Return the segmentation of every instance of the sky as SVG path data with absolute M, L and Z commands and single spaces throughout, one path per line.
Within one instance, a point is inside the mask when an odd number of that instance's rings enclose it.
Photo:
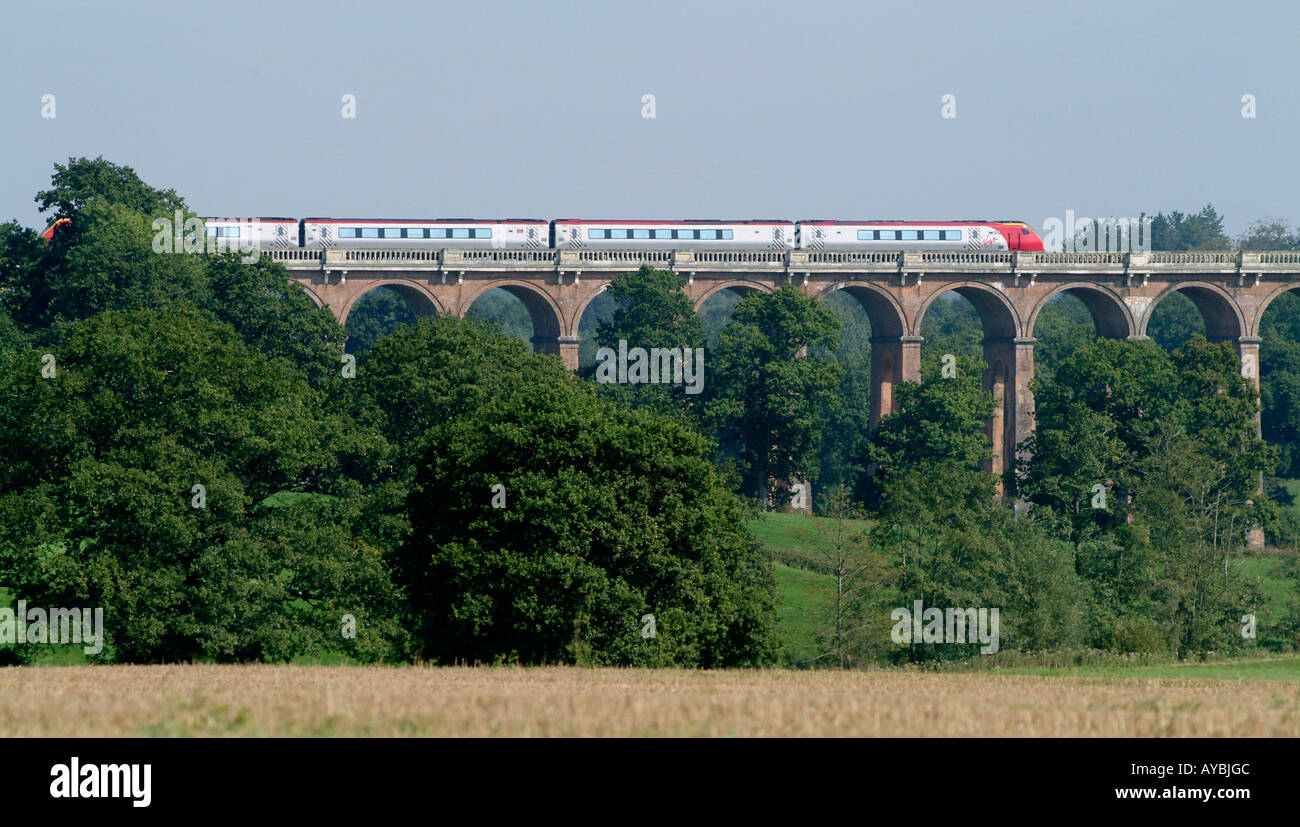
M 1018 219 L 1041 229 L 1048 219 L 1195 210 L 1213 202 L 1233 236 L 1263 216 L 1300 224 L 1300 2 L 1281 0 L 1150 2 L 768 2 L 352 2 L 7 2 L 0 6 L 0 113 L 0 217 L 43 228 L 33 197 L 70 156 L 100 157 L 132 167 L 155 187 L 176 189 L 196 212 L 212 216 L 643 218 Z M 1245 95 L 1253 95 L 1254 117 L 1243 117 Z

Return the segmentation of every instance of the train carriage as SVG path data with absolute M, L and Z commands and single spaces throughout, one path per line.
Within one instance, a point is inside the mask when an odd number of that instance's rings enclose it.
M 302 221 L 302 245 L 307 247 L 410 249 L 465 248 L 520 249 L 549 247 L 549 223 L 539 219 L 510 219 L 492 220 L 470 219 L 371 219 L 314 217 Z
M 266 249 L 300 246 L 299 223 L 298 219 L 283 217 L 234 218 L 208 217 L 203 219 L 207 236 L 231 248 Z
M 704 220 L 659 221 L 559 219 L 553 222 L 554 231 L 553 246 L 560 249 L 603 248 L 638 249 L 682 249 L 789 250 L 795 247 L 795 225 L 793 221 L 775 220 L 746 220 L 740 221 Z

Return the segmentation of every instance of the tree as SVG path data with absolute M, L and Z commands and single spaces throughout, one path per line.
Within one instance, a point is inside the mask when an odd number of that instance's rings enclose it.
M 262 258 L 251 264 L 244 262 L 234 253 L 205 259 L 209 300 L 208 307 L 215 318 L 232 325 L 244 340 L 272 359 L 281 359 L 303 374 L 312 385 L 319 386 L 328 378 L 339 376 L 345 331 L 328 309 L 316 306 L 298 284 L 291 281 L 282 265 Z
M 999 648 L 1056 648 L 1077 645 L 1085 635 L 1086 587 L 1072 569 L 1068 547 L 1050 537 L 1036 522 L 1016 518 L 1010 509 L 992 499 L 991 474 L 970 471 L 951 463 L 934 462 L 910 467 L 885 482 L 883 504 L 873 536 L 897 572 L 898 604 L 910 611 L 918 599 L 928 608 L 980 608 L 999 611 Z M 906 650 L 896 650 L 895 659 L 915 661 L 944 660 L 975 656 L 980 647 L 968 636 L 965 644 L 910 641 Z M 950 493 L 971 489 L 971 475 L 981 475 L 990 481 L 982 496 L 954 496 Z
M 743 526 L 744 512 L 710 463 L 708 442 L 674 418 L 618 406 L 569 374 L 556 361 L 530 355 L 537 368 L 460 416 L 434 424 L 428 433 L 407 503 L 412 529 L 397 558 L 400 581 L 411 599 L 412 626 L 425 658 L 444 663 L 463 661 L 719 667 L 764 664 L 774 659 L 771 568 Z
M 271 514 L 261 505 L 272 492 L 320 490 L 334 463 L 331 444 L 344 430 L 320 411 L 320 400 L 300 376 L 245 344 L 230 326 L 211 323 L 192 307 L 162 313 L 109 311 L 70 325 L 48 361 L 45 348 L 6 353 L 0 376 L 0 424 L 7 436 L 0 448 L 0 580 L 34 605 L 99 606 L 105 610 L 108 644 L 103 657 L 131 663 L 188 660 L 285 660 L 328 638 L 346 650 L 337 625 L 343 611 L 359 612 L 374 621 L 355 649 L 358 654 L 386 651 L 381 621 L 355 602 L 367 599 L 371 610 L 391 606 L 391 586 L 377 549 L 355 538 L 346 516 L 356 491 L 338 490 L 348 501 L 333 507 L 306 502 Z M 333 530 L 315 524 L 321 518 L 336 520 Z
M 1247 251 L 1268 251 L 1300 249 L 1300 229 L 1293 234 L 1284 220 L 1275 218 L 1258 219 L 1251 223 L 1237 241 L 1237 249 Z
M 1210 250 L 1224 250 L 1231 246 L 1223 228 L 1223 220 L 1212 205 L 1208 204 L 1195 214 L 1185 214 L 1176 210 L 1166 215 L 1162 212 L 1156 215 L 1151 224 L 1151 244 L 1153 250 L 1163 251 Z
M 879 651 L 888 635 L 887 614 L 879 604 L 881 587 L 893 577 L 888 560 L 873 548 L 869 531 L 864 524 L 865 514 L 851 502 L 847 487 L 837 486 L 826 495 L 825 516 L 817 521 L 815 534 L 808 541 L 810 559 L 831 578 L 833 589 L 824 624 L 825 630 L 817 637 L 824 643 L 824 650 L 816 659 L 829 658 L 843 670 Z
M 1039 405 L 1039 426 L 1024 446 L 1025 458 L 1018 463 L 1019 495 L 1040 506 L 1050 509 L 1065 521 L 1065 537 L 1073 544 L 1076 570 L 1081 571 L 1081 557 L 1084 543 L 1115 524 L 1121 503 L 1115 490 L 1115 474 L 1125 464 L 1126 453 L 1112 418 L 1077 402 L 1058 405 L 1053 402 Z M 1043 385 L 1035 384 L 1036 395 Z
M 97 200 L 119 205 L 152 218 L 162 216 L 171 219 L 176 210 L 186 210 L 185 201 L 173 190 L 159 190 L 145 184 L 131 167 L 114 164 L 100 156 L 93 160 L 83 157 L 70 159 L 66 165 L 56 163 L 51 188 L 38 193 L 35 199 L 41 213 L 49 213 L 52 209 L 51 221 L 63 218 L 75 218 L 86 206 Z
M 921 382 L 902 383 L 894 388 L 897 410 L 882 417 L 867 443 L 864 462 L 875 469 L 867 482 L 865 499 L 879 507 L 887 482 L 906 475 L 908 471 L 948 466 L 961 472 L 960 477 L 964 481 L 957 489 L 946 491 L 945 495 L 959 498 L 992 496 L 996 483 L 992 475 L 980 470 L 982 463 L 991 457 L 991 443 L 985 431 L 985 422 L 995 413 L 993 397 L 981 387 L 982 364 L 962 355 L 955 363 L 956 375 L 943 379 L 940 359 L 927 360 L 923 365 Z
M 824 300 L 825 305 L 836 315 L 842 325 L 839 346 L 834 350 L 813 346 L 807 350 L 812 357 L 834 361 L 842 369 L 838 391 L 819 414 L 826 424 L 817 462 L 817 476 L 811 480 L 815 494 L 814 511 L 821 515 L 832 504 L 821 492 L 832 492 L 842 484 L 852 491 L 859 488 L 865 471 L 862 461 L 864 450 L 862 442 L 870 430 L 871 394 L 871 326 L 866 312 L 858 300 L 841 291 L 835 291 Z
M 182 301 L 208 308 L 212 301 L 204 267 L 205 257 L 199 255 L 155 253 L 152 247 L 155 234 L 148 216 L 131 207 L 96 197 L 79 210 L 71 229 L 57 234 L 42 257 L 13 277 L 17 304 L 12 305 L 16 320 L 33 327 L 50 327 L 58 323 L 84 319 L 104 310 L 161 309 Z
M 824 423 L 821 413 L 833 398 L 840 371 L 834 363 L 801 355 L 808 346 L 836 347 L 839 324 L 834 315 L 790 285 L 772 293 L 753 293 L 737 305 L 731 323 L 723 331 L 707 384 L 706 418 L 717 430 L 724 453 L 739 462 L 745 487 L 764 506 L 772 496 L 775 480 L 805 479 L 815 471 L 815 453 Z
M 637 272 L 620 274 L 611 280 L 607 293 L 616 303 L 612 318 L 597 325 L 596 344 L 618 353 L 621 340 L 630 348 L 690 348 L 692 353 L 705 347 L 706 335 L 703 323 L 695 313 L 693 302 L 683 291 L 684 280 L 675 273 L 642 265 Z M 694 416 L 698 397 L 687 393 L 685 384 L 639 384 L 622 386 L 605 385 L 601 388 L 634 406 L 665 412 L 675 411 Z M 584 375 L 595 375 L 595 366 L 585 371 Z

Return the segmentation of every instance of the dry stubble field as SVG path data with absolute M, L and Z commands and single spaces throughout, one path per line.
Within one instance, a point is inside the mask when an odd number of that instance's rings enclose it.
M 1300 736 L 1300 682 L 1189 679 L 1091 678 L 885 672 L 695 671 L 557 668 L 404 668 L 178 665 L 174 666 L 26 667 L 0 669 L 0 732 L 10 736 L 292 736 L 1230 736 Z

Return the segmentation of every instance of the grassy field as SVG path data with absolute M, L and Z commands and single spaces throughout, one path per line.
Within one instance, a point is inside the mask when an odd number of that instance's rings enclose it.
M 778 626 L 785 642 L 784 659 L 787 666 L 803 667 L 812 666 L 819 652 L 817 635 L 824 626 L 825 611 L 833 593 L 831 578 L 817 570 L 817 561 L 808 551 L 819 522 L 830 522 L 804 515 L 772 513 L 755 518 L 747 527 L 763 545 L 774 562 L 777 593 Z M 1256 581 L 1265 595 L 1265 602 L 1255 610 L 1261 628 L 1270 628 L 1274 620 L 1290 612 L 1300 611 L 1300 595 L 1297 591 L 1295 581 L 1283 576 L 1284 557 L 1276 554 L 1264 554 L 1237 559 L 1233 561 L 1247 577 Z M 1098 674 L 1094 672 L 1045 671 L 1039 674 Z M 870 527 L 868 521 L 849 521 L 857 527 Z M 1141 673 L 1153 677 L 1174 677 L 1173 673 L 1167 674 Z M 1294 481 L 1296 492 L 1300 496 L 1300 481 Z M 1273 666 L 1263 670 L 1272 676 Z M 1186 669 L 1181 664 L 1169 669 Z
M 9 736 L 964 736 L 1300 736 L 1300 683 L 1289 681 L 1122 679 L 871 671 L 709 671 L 552 668 L 417 668 L 180 665 L 176 666 L 20 667 L 0 670 L 0 730 Z

